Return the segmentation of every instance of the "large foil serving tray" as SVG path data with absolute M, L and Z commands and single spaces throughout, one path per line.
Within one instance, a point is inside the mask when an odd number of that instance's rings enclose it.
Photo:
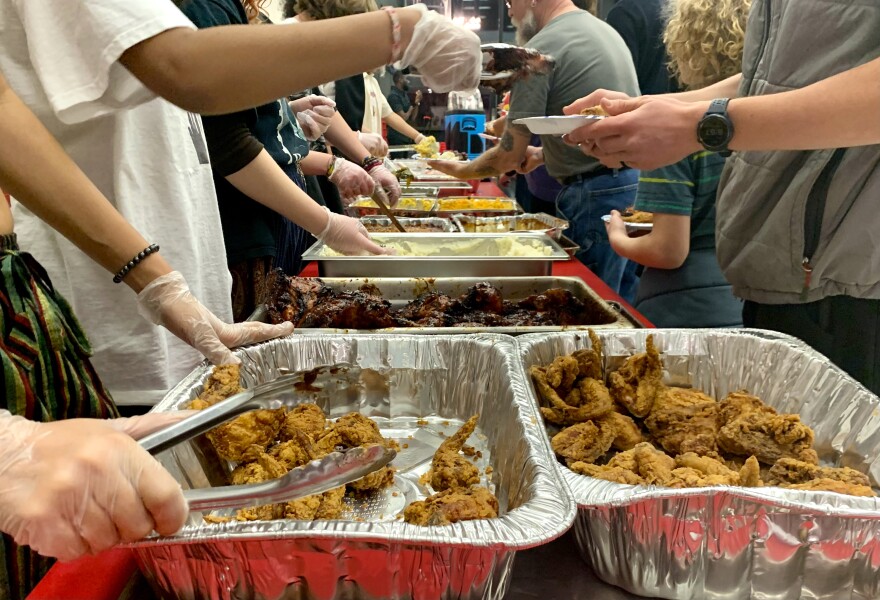
M 375 330 L 363 330 L 320 328 L 298 328 L 295 333 L 385 333 L 408 334 L 461 334 L 487 332 L 514 335 L 529 333 L 611 328 L 631 328 L 641 326 L 604 300 L 581 279 L 574 277 L 498 277 L 489 279 L 459 277 L 455 278 L 322 278 L 323 282 L 337 291 L 356 291 L 367 285 L 377 289 L 397 310 L 426 292 L 439 292 L 456 298 L 473 286 L 486 280 L 500 291 L 505 300 L 518 301 L 553 288 L 559 288 L 569 291 L 593 310 L 596 318 L 594 324 L 559 326 L 456 327 L 400 327 Z M 268 322 L 267 306 L 261 305 L 248 320 Z
M 602 579 L 641 596 L 701 600 L 879 598 L 880 594 L 880 499 L 776 488 L 718 487 L 680 490 L 618 484 L 576 474 L 558 465 L 579 506 L 575 529 L 581 556 Z M 795 338 L 761 330 L 597 330 L 606 350 L 606 370 L 616 369 L 627 356 L 644 350 L 647 335 L 653 333 L 665 365 L 665 383 L 697 388 L 718 399 L 738 389 L 747 389 L 781 412 L 798 414 L 815 432 L 815 447 L 824 464 L 853 467 L 869 474 L 875 485 L 880 481 L 880 400 L 824 357 Z M 517 337 L 524 376 L 530 366 L 547 364 L 554 358 L 591 345 L 587 335 L 580 332 Z M 533 386 L 528 388 L 537 403 Z
M 550 276 L 553 262 L 569 260 L 569 256 L 558 242 L 544 234 L 522 232 L 518 234 L 465 234 L 459 233 L 375 234 L 371 237 L 380 244 L 383 240 L 394 241 L 437 242 L 438 244 L 457 243 L 462 240 L 477 240 L 514 239 L 520 241 L 533 241 L 548 248 L 550 254 L 545 256 L 525 257 L 477 255 L 413 256 L 378 256 L 374 255 L 358 256 L 325 256 L 321 254 L 324 244 L 320 241 L 307 249 L 302 258 L 304 262 L 317 261 L 320 275 L 326 277 L 480 277 L 507 276 Z
M 176 536 L 149 539 L 132 545 L 139 565 L 160 598 L 193 598 L 217 600 L 278 600 L 296 598 L 315 600 L 446 598 L 501 600 L 506 593 L 515 552 L 553 540 L 570 527 L 576 508 L 556 468 L 535 407 L 529 396 L 516 357 L 515 340 L 507 336 L 309 336 L 294 336 L 235 351 L 242 362 L 242 378 L 249 387 L 291 371 L 313 371 L 306 384 L 291 390 L 287 402 L 293 405 L 307 400 L 319 403 L 332 419 L 356 410 L 378 421 L 385 434 L 398 438 L 402 450 L 393 463 L 400 469 L 395 480 L 395 490 L 362 506 L 349 506 L 348 514 L 363 520 L 235 522 L 207 525 L 196 514 Z M 434 448 L 462 421 L 480 412 L 479 429 L 470 442 L 483 453 L 484 479 L 498 496 L 502 515 L 497 519 L 461 522 L 447 527 L 418 527 L 396 519 L 403 505 L 428 493 L 416 480 L 428 468 Z M 227 466 L 210 462 L 195 439 L 158 456 L 185 488 L 220 484 Z M 197 395 L 211 368 L 203 364 L 171 391 L 155 410 L 170 411 L 184 406 Z

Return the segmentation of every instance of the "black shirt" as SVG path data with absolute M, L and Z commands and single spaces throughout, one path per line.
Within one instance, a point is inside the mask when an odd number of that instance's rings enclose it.
M 394 85 L 388 95 L 388 101 L 391 108 L 395 113 L 407 113 L 411 107 L 411 103 L 407 93 Z M 402 134 L 388 126 L 387 130 L 388 144 L 392 146 L 412 144 L 413 140 Z
M 641 94 L 660 94 L 679 91 L 674 78 L 670 75 L 667 65 L 668 61 L 665 47 L 662 40 L 665 24 L 662 15 L 663 0 L 619 0 L 609 12 L 606 20 L 621 36 L 631 52 L 635 66 Z

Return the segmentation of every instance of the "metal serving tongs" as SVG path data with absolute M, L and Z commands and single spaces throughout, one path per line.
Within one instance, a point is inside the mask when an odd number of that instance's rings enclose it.
M 384 191 L 380 185 L 376 184 L 374 187 L 371 197 L 376 204 L 383 215 L 389 218 L 394 227 L 401 233 L 406 233 L 406 231 L 397 219 L 393 214 L 389 207 L 387 197 Z
M 207 511 L 278 503 L 328 491 L 361 478 L 391 462 L 396 457 L 396 452 L 381 445 L 370 445 L 332 453 L 290 471 L 280 478 L 260 483 L 183 490 L 191 511 Z M 280 408 L 282 398 L 289 394 L 293 384 L 303 380 L 299 374 L 290 374 L 232 396 L 158 432 L 142 438 L 138 443 L 153 455 L 203 433 L 249 410 Z

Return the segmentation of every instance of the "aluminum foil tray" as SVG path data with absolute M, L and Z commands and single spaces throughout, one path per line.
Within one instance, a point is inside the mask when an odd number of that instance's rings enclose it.
M 513 199 L 505 197 L 491 196 L 450 196 L 440 198 L 436 206 L 435 211 L 436 215 L 451 216 L 457 214 L 471 215 L 477 217 L 498 217 L 508 215 L 515 215 L 523 212 L 522 207 Z M 478 208 L 468 207 L 448 208 L 451 202 L 469 201 L 478 201 L 481 200 L 489 200 L 494 201 L 499 200 L 508 205 L 502 208 Z
M 400 187 L 401 197 L 419 197 L 436 198 L 439 196 L 440 188 L 436 186 L 422 185 L 415 184 L 407 185 L 403 182 Z
M 436 206 L 436 198 L 432 198 L 428 197 L 424 198 L 407 197 L 401 199 L 396 207 L 390 210 L 395 217 L 425 218 L 433 216 Z M 345 208 L 346 213 L 350 216 L 357 218 L 369 216 L 377 216 L 381 214 L 380 210 L 370 198 L 361 197 Z
M 880 499 L 774 488 L 721 487 L 683 490 L 622 485 L 575 474 L 558 465 L 579 506 L 575 529 L 581 555 L 603 580 L 643 596 L 681 599 L 740 600 L 755 598 L 781 600 L 814 599 L 864 599 L 880 597 Z M 767 331 L 743 330 L 597 330 L 605 346 L 607 370 L 616 369 L 627 356 L 644 350 L 647 335 L 652 332 L 665 363 L 664 377 L 667 384 L 696 387 L 719 399 L 743 387 L 784 413 L 796 413 L 815 430 L 815 448 L 825 464 L 852 467 L 869 474 L 875 485 L 880 479 L 880 400 L 824 357 L 796 339 Z M 591 345 L 586 334 L 562 333 L 517 338 L 524 377 L 530 365 L 545 365 L 557 357 Z M 533 401 L 537 402 L 533 387 L 529 386 Z
M 459 231 L 455 223 L 450 219 L 439 217 L 425 217 L 421 218 L 401 217 L 397 219 L 406 230 L 410 227 L 417 227 L 430 228 L 432 231 L 418 232 L 411 233 L 454 233 Z M 369 232 L 374 232 L 374 227 L 393 228 L 390 218 L 380 216 L 375 216 L 373 217 L 361 217 L 360 219 Z
M 393 464 L 400 470 L 390 495 L 359 505 L 348 505 L 349 515 L 363 520 L 238 522 L 206 525 L 196 513 L 176 536 L 148 539 L 132 545 L 138 564 L 160 598 L 217 600 L 480 599 L 502 599 L 507 589 L 515 552 L 551 541 L 570 528 L 576 508 L 561 479 L 517 360 L 514 338 L 497 335 L 455 336 L 294 336 L 235 351 L 242 362 L 243 384 L 252 386 L 291 371 L 314 371 L 307 384 L 290 390 L 289 404 L 316 401 L 333 419 L 354 410 L 378 420 L 384 432 L 400 440 L 402 450 Z M 417 483 L 437 445 L 458 424 L 479 411 L 479 429 L 470 441 L 483 450 L 482 466 L 492 466 L 491 480 L 502 512 L 498 519 L 463 522 L 446 527 L 418 527 L 395 518 L 405 501 L 426 496 L 427 490 Z M 176 446 L 158 457 L 185 488 L 220 484 L 227 465 L 212 463 L 199 449 L 198 440 Z M 203 364 L 173 389 L 154 410 L 169 411 L 185 406 L 201 389 L 211 367 Z
M 517 301 L 552 288 L 561 288 L 572 292 L 574 296 L 591 306 L 595 313 L 597 323 L 590 325 L 566 326 L 454 327 L 429 327 L 391 328 L 376 330 L 360 330 L 316 328 L 312 329 L 298 328 L 295 333 L 385 333 L 408 334 L 465 334 L 486 332 L 513 335 L 529 333 L 611 328 L 631 328 L 641 326 L 635 320 L 623 315 L 619 307 L 614 307 L 604 300 L 581 279 L 574 277 L 502 277 L 488 279 L 507 300 Z M 429 292 L 441 292 L 453 297 L 462 296 L 471 286 L 488 280 L 480 278 L 323 278 L 324 283 L 338 291 L 355 291 L 366 285 L 374 286 L 396 310 L 423 294 Z M 267 306 L 261 305 L 247 320 L 268 322 Z
M 516 240 L 536 240 L 550 249 L 550 255 L 537 257 L 481 256 L 387 256 L 322 256 L 323 242 L 318 242 L 306 250 L 302 257 L 304 262 L 317 261 L 320 277 L 450 277 L 550 276 L 553 261 L 569 260 L 570 256 L 551 238 L 545 235 L 522 232 L 515 236 Z M 380 243 L 384 240 L 411 240 L 421 242 L 435 240 L 439 243 L 453 243 L 469 239 L 483 239 L 487 240 L 509 238 L 512 234 L 432 234 L 428 233 L 408 234 L 373 234 L 373 239 Z
M 494 233 L 516 232 L 527 231 L 538 233 L 545 233 L 558 241 L 562 239 L 562 231 L 568 228 L 569 222 L 545 213 L 531 213 L 508 216 L 482 217 L 469 214 L 456 213 L 452 217 L 460 231 L 471 233 L 481 232 Z M 518 229 L 520 223 L 535 221 L 542 223 L 545 227 L 532 230 Z

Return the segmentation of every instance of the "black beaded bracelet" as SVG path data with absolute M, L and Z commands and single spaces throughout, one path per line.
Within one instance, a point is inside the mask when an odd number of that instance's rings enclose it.
M 130 271 L 148 256 L 161 250 L 158 244 L 152 244 L 139 253 L 119 270 L 113 278 L 113 283 L 119 283 L 127 276 Z

